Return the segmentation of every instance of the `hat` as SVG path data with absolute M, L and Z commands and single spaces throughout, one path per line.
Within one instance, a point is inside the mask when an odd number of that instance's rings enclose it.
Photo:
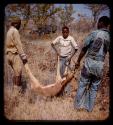
M 9 20 L 11 23 L 20 23 L 21 21 L 20 17 L 14 16 L 12 17 L 10 17 Z

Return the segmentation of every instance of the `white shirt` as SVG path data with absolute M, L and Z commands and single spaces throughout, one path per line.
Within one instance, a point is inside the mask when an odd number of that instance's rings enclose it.
M 78 49 L 78 48 L 77 44 L 72 36 L 68 36 L 65 40 L 63 37 L 64 36 L 59 36 L 52 42 L 54 45 L 58 44 L 59 46 L 60 51 L 60 55 L 64 57 L 67 56 L 71 55 L 72 49 L 75 48 L 73 49 Z

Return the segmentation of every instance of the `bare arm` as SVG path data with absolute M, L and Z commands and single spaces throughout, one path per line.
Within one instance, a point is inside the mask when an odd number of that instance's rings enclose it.
M 71 45 L 73 49 L 72 48 L 72 52 L 71 55 L 68 57 L 70 62 L 71 59 L 77 51 L 78 50 L 78 46 L 74 39 L 75 38 L 72 38 Z
M 70 62 L 71 60 L 71 59 L 77 51 L 77 49 L 73 49 L 71 55 L 67 58 L 67 62 Z
M 51 45 L 57 54 L 59 57 L 60 55 L 55 46 L 52 42 Z
M 78 68 L 80 65 L 80 63 L 82 59 L 86 53 L 87 51 L 87 47 L 86 47 L 82 48 L 82 49 L 79 56 L 75 65 L 75 68 Z

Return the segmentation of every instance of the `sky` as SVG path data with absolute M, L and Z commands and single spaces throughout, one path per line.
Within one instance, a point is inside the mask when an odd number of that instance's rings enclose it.
M 79 13 L 83 13 L 81 14 L 86 15 L 90 17 L 91 17 L 91 11 L 88 9 L 87 9 L 86 5 L 82 4 L 74 4 L 74 9 L 77 13 L 76 12 L 75 15 L 76 17 L 78 12 Z
M 75 4 L 74 7 L 74 9 L 77 9 L 75 10 L 84 14 L 86 14 L 86 15 L 91 17 L 91 11 L 88 9 L 87 8 L 85 4 Z M 100 16 L 106 16 L 110 17 L 110 13 L 108 9 L 107 11 L 103 11 Z
M 90 10 L 88 9 L 87 8 L 85 4 L 73 4 L 74 10 L 76 11 L 74 15 L 72 15 L 76 18 L 78 18 L 77 14 L 80 13 L 89 17 L 91 17 L 92 14 Z M 107 11 L 101 12 L 103 13 L 99 16 L 103 16 L 104 15 L 105 16 L 109 16 L 110 18 L 110 13 L 108 9 Z M 61 6 L 61 4 L 57 4 L 57 6 Z M 62 6 L 64 5 L 63 3 Z
M 75 16 L 75 19 L 79 19 L 78 14 L 79 13 L 80 13 L 89 17 L 91 17 L 91 15 L 92 15 L 90 10 L 88 9 L 87 8 L 85 4 L 73 4 L 73 5 L 75 12 L 73 15 L 74 18 Z M 107 11 L 105 11 L 99 16 L 104 16 L 102 15 L 109 16 L 110 18 L 110 13 L 108 9 Z M 54 4 L 57 6 L 64 6 L 66 4 Z

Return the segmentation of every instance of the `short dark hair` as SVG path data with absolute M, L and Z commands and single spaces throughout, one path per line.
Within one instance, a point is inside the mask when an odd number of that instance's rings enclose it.
M 98 23 L 103 22 L 104 25 L 107 26 L 110 24 L 110 18 L 106 16 L 103 16 L 99 18 Z
M 65 28 L 66 29 L 69 31 L 69 28 L 67 26 L 63 26 L 62 28 L 62 32 Z

